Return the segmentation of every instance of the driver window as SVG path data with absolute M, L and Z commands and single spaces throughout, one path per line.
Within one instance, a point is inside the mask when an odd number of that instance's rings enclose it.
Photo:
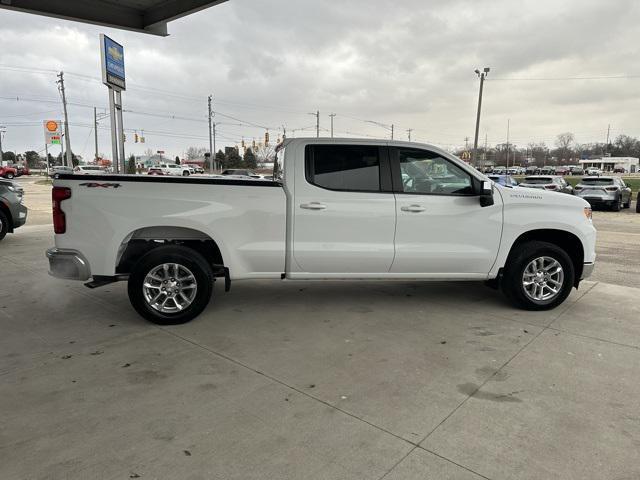
M 403 192 L 407 193 L 453 195 L 473 195 L 471 176 L 455 164 L 433 152 L 415 149 L 398 149 L 403 188 Z

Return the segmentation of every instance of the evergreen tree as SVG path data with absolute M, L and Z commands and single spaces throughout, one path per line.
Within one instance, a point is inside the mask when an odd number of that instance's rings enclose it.
M 215 155 L 215 159 L 217 164 L 222 168 L 227 168 L 226 162 L 226 158 L 224 152 L 220 149 Z
M 248 148 L 245 153 L 244 158 L 244 167 L 250 169 L 256 169 L 257 167 L 257 159 L 253 152 L 252 152 L 251 148 Z
M 126 173 L 129 174 L 135 174 L 136 172 L 136 167 L 135 156 L 131 155 L 128 160 Z
M 243 168 L 243 160 L 240 156 L 237 149 L 234 148 L 229 150 L 226 156 L 225 164 L 225 168 Z

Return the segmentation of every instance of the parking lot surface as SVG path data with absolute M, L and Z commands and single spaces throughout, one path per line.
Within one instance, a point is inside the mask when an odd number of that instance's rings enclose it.
M 49 277 L 43 252 L 53 241 L 45 204 L 49 190 L 28 180 L 27 201 L 35 214 L 26 226 L 0 244 L 0 326 L 0 479 L 146 479 L 542 479 L 640 479 L 640 315 L 637 259 L 640 214 L 595 212 L 600 244 L 596 275 L 553 312 L 529 312 L 512 309 L 496 291 L 474 283 L 363 282 L 236 282 L 229 294 L 217 285 L 213 301 L 200 317 L 185 326 L 160 327 L 146 323 L 129 306 L 123 282 L 94 290 Z

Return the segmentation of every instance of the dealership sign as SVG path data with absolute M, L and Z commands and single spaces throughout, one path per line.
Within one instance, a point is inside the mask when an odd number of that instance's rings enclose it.
M 57 145 L 61 144 L 61 122 L 58 120 L 44 120 L 44 125 L 45 143 L 48 145 Z
M 125 78 L 124 51 L 123 46 L 119 44 L 104 34 L 100 34 L 101 54 L 102 80 L 105 85 L 118 90 L 126 90 Z

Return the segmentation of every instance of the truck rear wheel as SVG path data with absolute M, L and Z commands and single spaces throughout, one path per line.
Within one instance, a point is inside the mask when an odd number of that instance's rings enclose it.
M 168 325 L 186 323 L 200 314 L 206 307 L 211 297 L 214 277 L 210 266 L 204 257 L 194 250 L 186 247 L 169 245 L 156 248 L 144 255 L 134 266 L 128 281 L 128 296 L 133 307 L 141 316 L 155 324 Z
M 554 244 L 538 241 L 530 241 L 517 246 L 517 251 L 511 253 L 505 267 L 502 282 L 502 289 L 507 298 L 515 305 L 526 310 L 546 310 L 553 309 L 564 301 L 570 293 L 574 284 L 575 274 L 574 266 L 572 261 L 564 250 Z

